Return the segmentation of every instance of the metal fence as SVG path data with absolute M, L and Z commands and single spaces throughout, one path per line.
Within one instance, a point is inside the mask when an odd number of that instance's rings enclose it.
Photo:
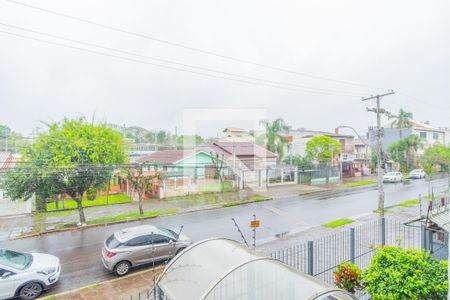
M 430 251 L 432 256 L 439 260 L 448 259 L 448 234 L 441 232 L 436 232 L 426 229 L 424 223 L 418 221 L 410 224 L 404 224 L 398 220 L 388 219 L 380 219 L 375 221 L 359 225 L 348 230 L 335 233 L 331 235 L 270 253 L 270 256 L 283 262 L 294 268 L 311 275 L 331 284 L 334 284 L 334 274 L 339 264 L 345 261 L 353 262 L 364 270 L 366 269 L 374 255 L 377 246 L 386 245 L 399 246 L 405 248 L 425 249 Z

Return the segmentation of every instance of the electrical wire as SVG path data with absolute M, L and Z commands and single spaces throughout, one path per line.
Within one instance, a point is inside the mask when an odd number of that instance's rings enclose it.
M 63 13 L 14 0 L 3 0 L 15 4 L 58 16 L 92 25 L 106 29 L 141 38 L 188 50 L 221 58 L 264 68 L 286 73 L 302 76 L 309 77 L 314 79 L 327 81 L 373 89 L 381 90 L 385 90 L 387 89 L 347 81 L 334 79 L 301 72 L 296 71 L 252 61 L 206 50 L 162 39 L 116 27 L 103 24 Z
M 158 58 L 133 52 L 105 46 L 79 40 L 68 38 L 61 36 L 52 34 L 23 27 L 0 22 L 0 25 L 11 28 L 46 36 L 62 40 L 102 49 L 143 58 L 158 61 L 164 63 L 172 64 L 180 66 L 185 67 L 196 69 L 203 71 L 216 73 L 224 75 L 259 81 L 272 84 L 290 86 L 303 89 L 313 90 L 328 92 L 333 93 L 337 93 L 348 96 L 360 97 L 362 94 L 355 94 L 344 91 L 335 90 L 312 87 L 290 83 L 269 80 L 250 76 L 233 73 L 225 72 L 224 71 L 187 64 L 165 59 Z
M 114 58 L 127 61 L 159 67 L 182 72 L 195 74 L 197 75 L 219 79 L 223 79 L 231 81 L 238 82 L 255 85 L 275 88 L 285 90 L 296 92 L 302 92 L 325 95 L 348 97 L 348 95 L 342 95 L 330 93 L 316 91 L 312 91 L 303 89 L 291 88 L 274 84 L 268 84 L 255 81 L 245 80 L 229 77 L 222 76 L 200 72 L 164 65 L 150 62 L 138 59 L 124 57 L 118 55 L 101 52 L 84 48 L 69 45 L 37 38 L 11 32 L 0 30 L 0 33 L 40 42 L 52 45 L 76 50 L 90 53 Z

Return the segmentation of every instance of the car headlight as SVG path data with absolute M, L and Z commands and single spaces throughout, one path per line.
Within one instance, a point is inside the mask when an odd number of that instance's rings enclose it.
M 50 267 L 52 268 L 48 268 L 37 271 L 37 273 L 45 275 L 48 275 L 56 272 L 56 267 Z

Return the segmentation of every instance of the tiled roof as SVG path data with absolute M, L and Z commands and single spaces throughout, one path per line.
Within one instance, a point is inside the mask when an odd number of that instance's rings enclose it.
M 449 210 L 448 208 L 446 209 L 438 212 L 434 214 L 431 214 L 430 219 L 431 221 L 441 228 L 447 232 L 449 232 L 449 223 L 450 219 L 449 218 Z
M 11 152 L 0 151 L 0 169 L 9 168 L 10 168 L 14 167 L 15 163 L 15 161 L 14 157 Z
M 238 157 L 247 157 L 268 158 L 272 158 L 277 157 L 275 154 L 256 144 L 248 142 L 235 142 L 237 143 L 229 142 L 218 142 L 210 146 L 215 152 L 221 154 L 223 153 L 225 157 L 235 155 Z
M 163 150 L 161 151 L 157 151 L 153 153 L 145 155 L 136 159 L 136 162 L 149 162 L 165 164 L 172 164 L 182 159 L 192 155 L 199 151 L 193 150 Z

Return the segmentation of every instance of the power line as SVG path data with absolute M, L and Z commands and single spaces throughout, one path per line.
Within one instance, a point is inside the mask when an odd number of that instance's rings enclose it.
M 304 89 L 308 89 L 327 92 L 344 94 L 350 96 L 361 96 L 356 94 L 352 94 L 346 91 L 342 91 L 319 88 L 306 86 L 290 83 L 280 82 L 249 76 L 226 72 L 219 70 L 209 68 L 201 67 L 194 65 L 187 64 L 165 59 L 158 58 L 133 52 L 105 46 L 79 40 L 68 38 L 61 36 L 48 33 L 14 25 L 9 24 L 0 22 L 0 25 L 45 36 L 71 42 L 85 45 L 111 51 L 157 61 L 164 63 L 172 64 L 190 68 L 197 69 L 203 71 L 216 73 L 229 76 L 240 77 L 240 78 L 254 80 L 272 84 L 290 86 L 299 88 Z
M 304 92 L 317 94 L 348 97 L 349 96 L 330 93 L 298 89 L 290 88 L 284 86 L 280 86 L 275 84 L 267 84 L 259 82 L 228 77 L 205 73 L 164 65 L 153 63 L 147 61 L 119 56 L 120 55 L 111 54 L 83 48 L 50 41 L 42 39 L 0 30 L 0 32 L 8 35 L 15 36 L 22 38 L 36 41 L 67 48 L 91 53 L 104 56 L 111 57 L 122 60 L 149 65 L 155 66 L 168 69 L 209 77 L 219 79 L 223 79 L 236 82 L 240 82 L 248 84 L 269 87 L 297 92 Z
M 78 17 L 43 8 L 14 0 L 3 0 L 8 2 L 44 12 L 58 16 L 70 19 L 92 25 L 106 29 L 141 38 L 161 43 L 180 48 L 225 59 L 260 67 L 286 73 L 308 77 L 315 79 L 329 81 L 344 84 L 380 90 L 386 90 L 382 88 L 346 81 L 329 78 L 292 70 L 256 62 L 223 54 L 186 45 L 158 38 L 144 34 L 134 32 L 121 28 L 103 24 Z

